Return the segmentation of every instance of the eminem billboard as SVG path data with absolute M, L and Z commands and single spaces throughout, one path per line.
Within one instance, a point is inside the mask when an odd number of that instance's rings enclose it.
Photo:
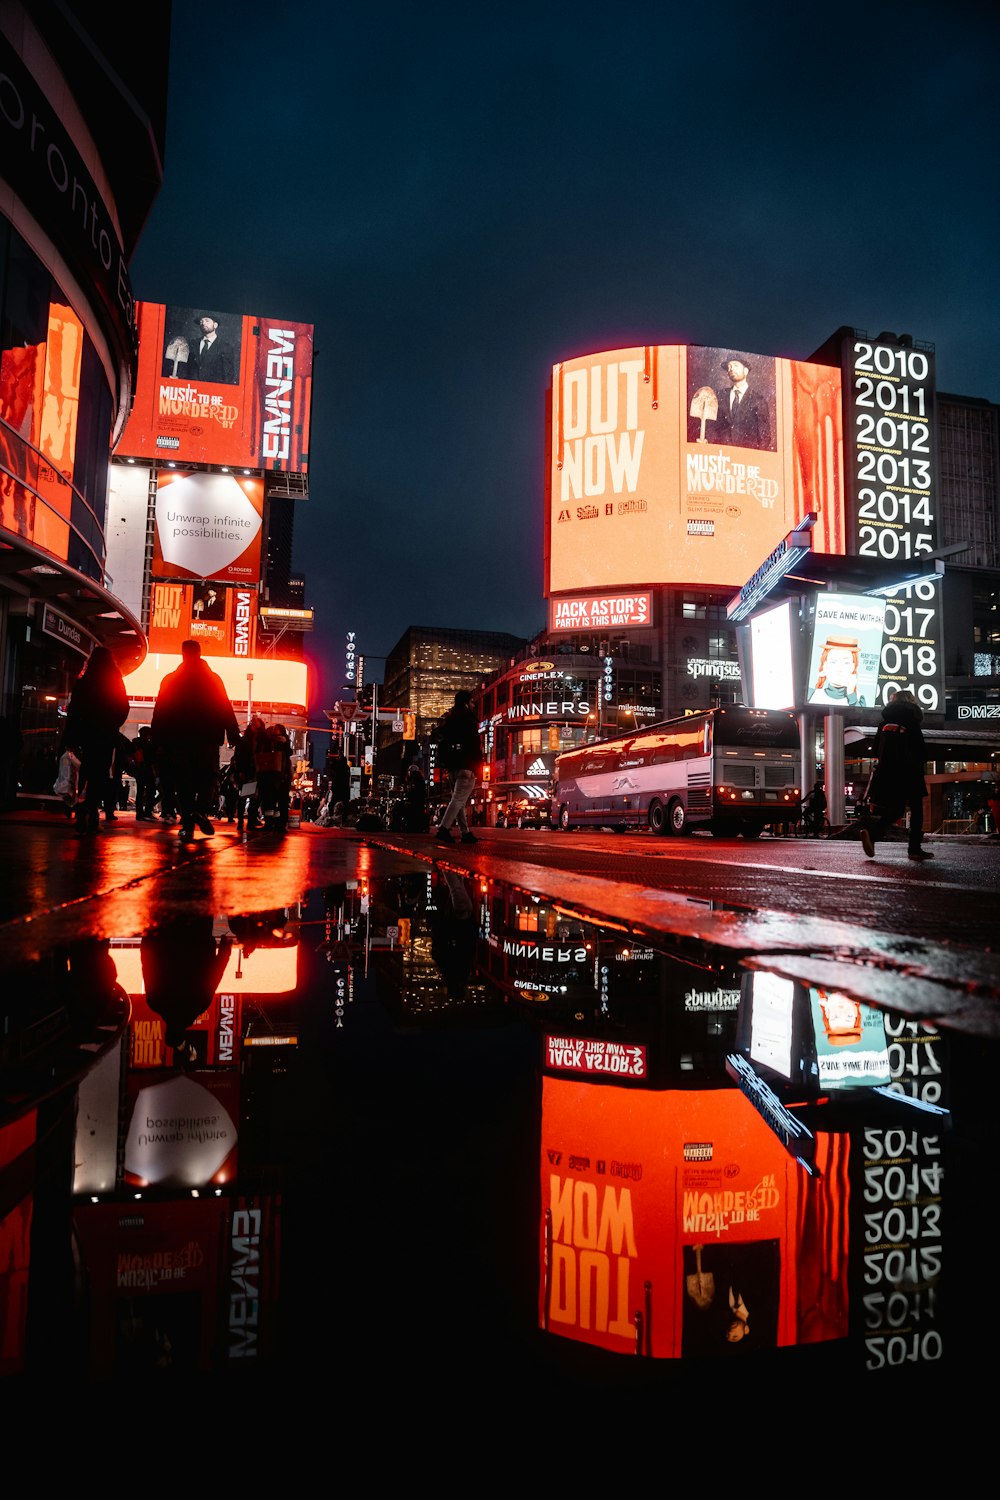
M 313 325 L 255 314 L 239 315 L 208 309 L 141 303 L 139 307 L 139 366 L 133 410 L 115 450 L 117 456 L 307 474 L 313 367 Z
M 840 369 L 711 346 L 646 346 L 588 355 L 555 366 L 552 376 L 546 528 L 545 594 L 663 584 L 739 585 L 745 580 L 749 559 L 764 556 L 811 510 L 819 516 L 812 536 L 816 550 L 838 553 L 846 551 Z

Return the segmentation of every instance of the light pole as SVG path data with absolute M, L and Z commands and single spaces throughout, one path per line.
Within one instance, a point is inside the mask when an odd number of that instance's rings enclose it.
M 252 691 L 253 673 L 247 673 L 248 688 L 247 711 L 247 724 L 249 725 L 252 715 Z

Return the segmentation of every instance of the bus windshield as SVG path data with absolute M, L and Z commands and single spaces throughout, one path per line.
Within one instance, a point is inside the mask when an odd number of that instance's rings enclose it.
M 794 715 L 738 707 L 718 709 L 713 718 L 713 733 L 715 746 L 743 746 L 795 750 L 799 745 L 799 725 Z

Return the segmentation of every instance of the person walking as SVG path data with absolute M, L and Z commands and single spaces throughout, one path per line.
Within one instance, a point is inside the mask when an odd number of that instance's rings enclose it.
M 80 782 L 82 800 L 77 809 L 77 821 L 82 831 L 93 832 L 98 830 L 100 809 L 104 807 L 106 818 L 114 818 L 111 778 L 112 765 L 121 726 L 129 715 L 129 700 L 122 675 L 109 648 L 97 645 L 73 688 L 67 709 L 66 721 L 61 748 L 75 750 L 80 760 Z
M 468 825 L 466 807 L 475 789 L 482 762 L 482 753 L 477 721 L 470 706 L 472 695 L 467 689 L 455 692 L 453 705 L 445 714 L 439 724 L 435 739 L 438 746 L 438 762 L 452 776 L 452 796 L 440 821 L 436 837 L 437 842 L 452 844 L 451 827 L 457 823 L 463 844 L 478 842 Z
M 135 793 L 136 821 L 152 821 L 157 792 L 153 753 L 151 730 L 149 725 L 142 725 L 131 744 L 136 789 Z
M 200 643 L 194 639 L 183 642 L 181 665 L 163 679 L 155 704 L 151 726 L 153 743 L 169 765 L 177 797 L 182 839 L 193 839 L 195 827 L 208 837 L 216 831 L 207 813 L 214 809 L 219 765 L 219 749 L 226 739 L 234 748 L 240 738 L 236 718 L 221 678 L 202 660 Z
M 230 764 L 230 770 L 237 792 L 237 832 L 243 834 L 245 825 L 251 830 L 261 826 L 259 790 L 257 777 L 256 756 L 258 745 L 265 732 L 264 720 L 259 716 L 253 715 L 235 747 Z
M 926 749 L 922 731 L 922 712 L 912 692 L 901 690 L 883 710 L 874 748 L 876 762 L 865 797 L 873 811 L 862 824 L 861 841 L 866 857 L 874 858 L 876 841 L 885 836 L 891 826 L 909 810 L 908 857 L 913 861 L 927 861 L 935 856 L 922 848 L 923 830 L 923 800 L 927 793 L 924 772 Z

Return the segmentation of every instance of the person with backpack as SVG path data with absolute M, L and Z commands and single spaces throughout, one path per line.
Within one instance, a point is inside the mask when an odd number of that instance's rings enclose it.
M 460 833 L 460 841 L 465 844 L 478 842 L 468 825 L 466 807 L 476 787 L 482 764 L 482 752 L 477 720 L 470 706 L 472 695 L 467 689 L 455 692 L 453 705 L 441 719 L 435 737 L 438 764 L 452 776 L 452 795 L 438 826 L 436 841 L 450 845 L 454 843 L 450 830 L 457 823 Z

